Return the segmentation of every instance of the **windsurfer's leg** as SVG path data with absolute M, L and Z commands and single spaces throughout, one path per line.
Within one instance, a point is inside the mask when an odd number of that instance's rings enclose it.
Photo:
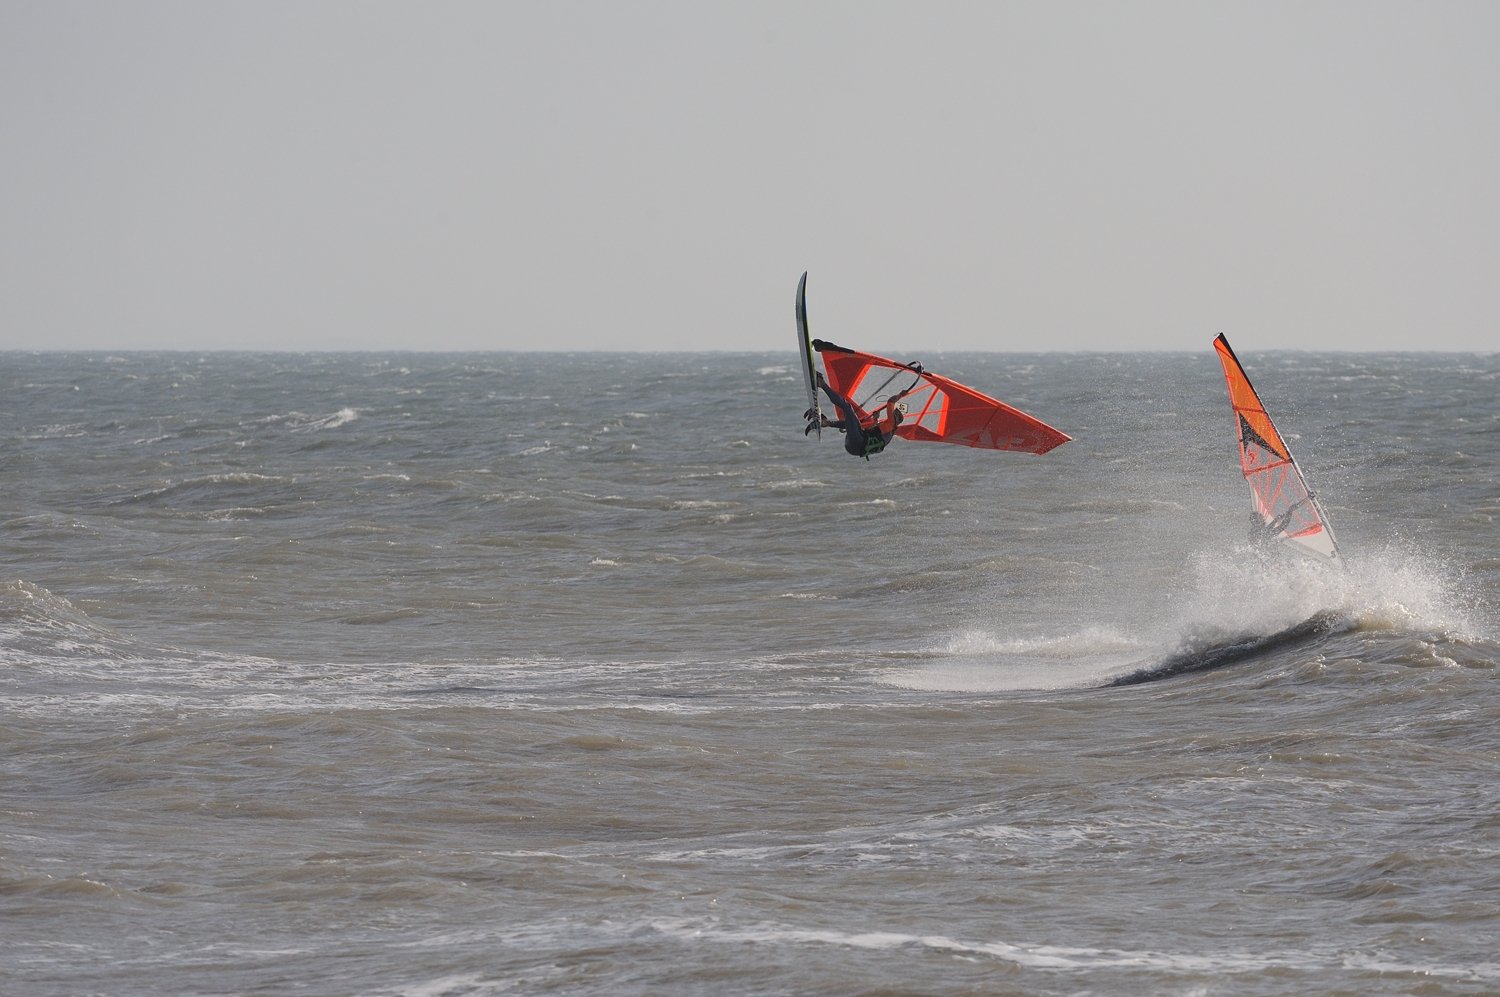
M 819 384 L 832 401 L 843 417 L 841 421 L 845 435 L 844 444 L 846 452 L 855 456 L 865 456 L 865 434 L 861 426 L 857 411 L 848 399 L 832 390 L 821 378 Z
M 844 446 L 847 453 L 856 456 L 864 456 L 866 435 L 859 423 L 858 419 L 851 414 L 844 419 Z
M 820 379 L 818 384 L 828 396 L 840 413 L 846 425 L 853 424 L 857 425 L 859 421 L 857 412 L 850 400 L 835 391 L 824 381 Z

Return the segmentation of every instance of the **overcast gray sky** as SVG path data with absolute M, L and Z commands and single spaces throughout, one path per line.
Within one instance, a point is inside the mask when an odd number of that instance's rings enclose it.
M 432 2 L 224 0 L 0 0 L 0 348 L 523 349 L 792 350 L 794 287 L 806 269 L 814 334 L 865 348 L 947 350 L 1203 350 L 1222 331 L 1242 349 L 1498 349 L 1500 325 L 1500 2 L 825 2 Z

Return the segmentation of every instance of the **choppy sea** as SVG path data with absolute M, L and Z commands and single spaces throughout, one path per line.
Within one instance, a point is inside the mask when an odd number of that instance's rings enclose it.
M 1253 540 L 1223 378 L 1208 342 L 1195 354 L 934 354 L 907 358 L 986 390 L 1076 437 L 1045 457 L 900 442 L 868 463 L 804 435 L 795 355 L 3 353 L 0 370 L 0 993 L 21 995 L 946 994 L 1116 995 L 1495 994 L 1500 981 L 1500 355 L 1262 353 L 1242 334 L 1234 346 L 1335 523 L 1346 571 Z

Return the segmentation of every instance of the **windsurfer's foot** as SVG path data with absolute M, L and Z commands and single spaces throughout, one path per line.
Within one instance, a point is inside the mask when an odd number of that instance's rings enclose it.
M 804 436 L 810 435 L 814 429 L 818 427 L 818 423 L 814 420 L 810 420 L 804 431 Z

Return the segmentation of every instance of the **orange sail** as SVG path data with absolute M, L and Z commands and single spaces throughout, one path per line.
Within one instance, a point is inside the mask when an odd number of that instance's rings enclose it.
M 1072 439 L 1067 435 L 1019 410 L 949 378 L 923 370 L 920 364 L 904 364 L 873 354 L 848 349 L 819 339 L 812 344 L 822 357 L 829 385 L 856 405 L 865 414 L 878 410 L 888 398 L 907 388 L 911 389 L 902 399 L 907 415 L 895 434 L 907 440 L 948 443 L 972 447 L 1042 454 Z
M 1292 542 L 1302 549 L 1328 559 L 1340 559 L 1339 551 L 1325 512 L 1310 489 L 1288 446 L 1273 424 L 1260 399 L 1225 337 L 1221 334 L 1213 342 L 1225 374 L 1232 409 L 1235 415 L 1242 472 L 1250 488 L 1255 512 L 1270 533 Z

